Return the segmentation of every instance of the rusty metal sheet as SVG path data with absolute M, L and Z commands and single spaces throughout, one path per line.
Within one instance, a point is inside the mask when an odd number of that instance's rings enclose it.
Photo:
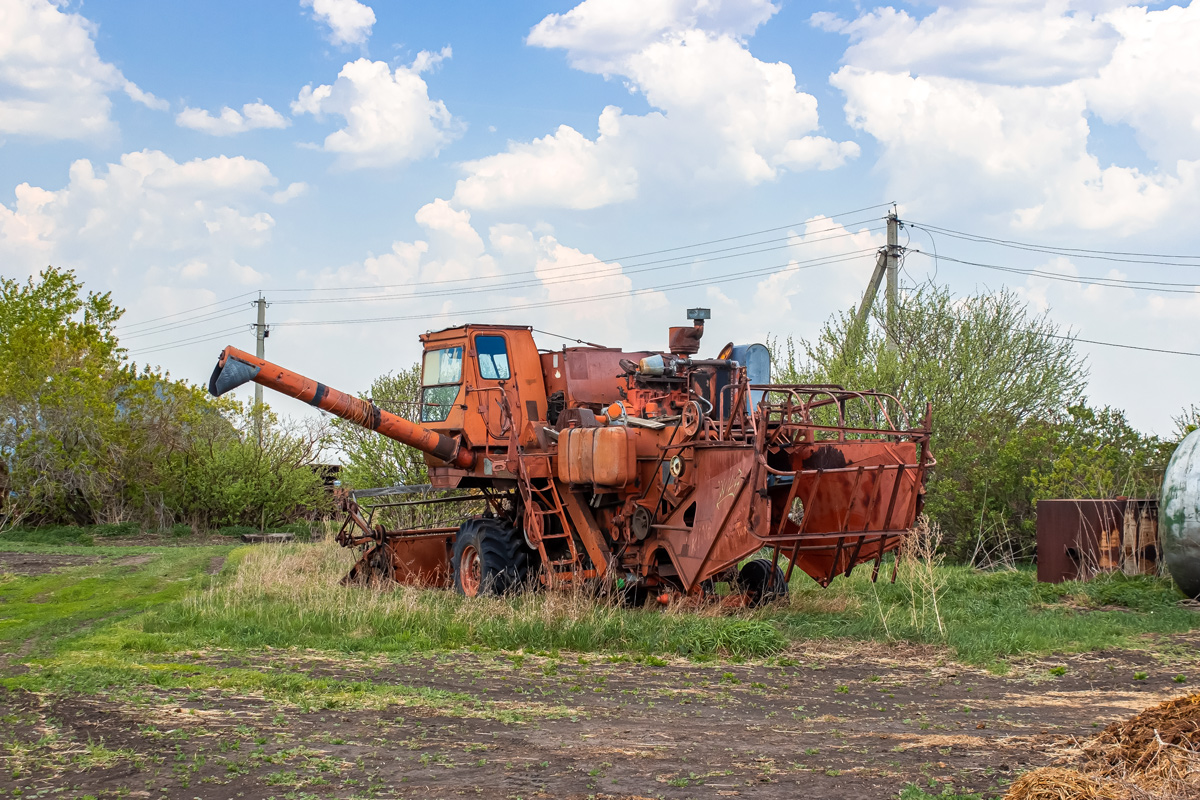
M 1037 575 L 1040 582 L 1059 582 L 1078 579 L 1086 580 L 1100 573 L 1120 570 L 1128 574 L 1155 574 L 1158 568 L 1157 503 L 1156 499 L 1056 499 L 1039 501 L 1037 505 Z

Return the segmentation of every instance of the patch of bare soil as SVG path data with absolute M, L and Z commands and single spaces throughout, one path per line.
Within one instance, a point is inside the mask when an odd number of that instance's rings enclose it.
M 8 552 L 0 551 L 0 573 L 8 573 L 28 576 L 45 574 L 66 568 L 91 565 L 101 561 L 100 557 L 80 555 Z
M 115 560 L 111 563 L 118 566 L 140 566 L 148 563 L 154 560 L 158 556 L 155 554 L 145 554 L 141 555 L 125 556 Z
M 456 699 L 381 710 L 305 709 L 232 693 L 166 691 L 140 687 L 102 695 L 0 693 L 0 749 L 8 762 L 0 776 L 0 794 L 49 792 L 155 798 L 377 797 L 584 798 L 892 798 L 908 783 L 1000 796 L 1020 773 L 1050 763 L 1109 723 L 1180 693 L 1172 677 L 1196 663 L 1133 650 L 1096 653 L 1035 663 L 1004 677 L 956 664 L 932 648 L 819 644 L 790 652 L 780 665 L 673 662 L 661 667 L 601 657 L 456 652 L 405 658 L 367 658 L 289 651 L 191 654 L 184 662 L 451 692 Z

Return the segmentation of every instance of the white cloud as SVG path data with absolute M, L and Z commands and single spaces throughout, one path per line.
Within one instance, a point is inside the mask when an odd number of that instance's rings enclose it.
M 597 138 L 589 139 L 568 125 L 530 143 L 510 143 L 507 152 L 463 164 L 467 176 L 458 185 L 453 200 L 474 209 L 526 204 L 588 209 L 634 198 L 640 182 L 687 191 L 722 189 L 732 183 L 753 185 L 776 178 L 782 170 L 832 169 L 859 155 L 858 145 L 813 135 L 819 129 L 816 98 L 797 89 L 795 75 L 786 63 L 766 63 L 754 57 L 743 40 L 778 9 L 765 0 L 735 3 L 718 0 L 657 0 L 642 2 L 586 0 L 564 14 L 550 14 L 534 27 L 527 40 L 530 45 L 565 49 L 572 67 L 624 79 L 629 91 L 642 94 L 654 110 L 644 115 L 629 115 L 612 105 L 599 115 Z
M 524 224 L 501 224 L 490 227 L 486 240 L 472 224 L 470 213 L 440 198 L 422 207 L 414 216 L 424 233 L 422 239 L 394 242 L 390 252 L 367 257 L 364 261 L 321 273 L 314 283 L 319 287 L 359 287 L 356 313 L 364 317 L 413 316 L 398 322 L 414 332 L 473 320 L 527 325 L 534 318 L 548 326 L 571 330 L 587 329 L 590 336 L 611 341 L 625 337 L 638 320 L 636 315 L 665 306 L 665 297 L 658 291 L 636 291 L 619 262 L 601 262 L 596 256 L 562 244 L 550 232 L 534 230 Z M 603 301 L 569 302 L 598 295 L 606 296 Z M 361 297 L 373 294 L 378 299 L 366 302 Z
M 1200 65 L 1194 44 L 1200 27 L 1200 6 L 1156 12 L 1125 8 L 1096 16 L 1059 3 L 940 8 L 919 22 L 891 9 L 876 10 L 850 22 L 818 14 L 812 23 L 851 35 L 844 65 L 829 80 L 846 95 L 846 120 L 884 145 L 879 166 L 889 178 L 889 195 L 907 198 L 919 214 L 980 213 L 1021 228 L 1071 227 L 1110 230 L 1122 236 L 1149 229 L 1172 215 L 1180 221 L 1200 207 L 1200 115 L 1195 111 L 1200 95 L 1193 77 Z M 1129 122 L 1160 165 L 1150 172 L 1127 164 L 1102 165 L 1089 148 L 1090 112 L 1112 122 Z
M 269 105 L 259 102 L 244 104 L 241 113 L 228 106 L 223 107 L 219 115 L 213 116 L 207 110 L 187 107 L 176 118 L 177 125 L 217 136 L 226 136 L 262 128 L 285 128 L 291 123 Z
M 538 23 L 529 34 L 527 42 L 533 46 L 567 49 L 572 65 L 585 71 L 622 74 L 620 57 L 638 52 L 671 34 L 678 34 L 693 30 L 703 30 L 719 36 L 739 38 L 749 35 L 778 11 L 778 7 L 768 0 L 604 0 L 585 0 L 564 14 L 550 14 Z
M 245 274 L 234 259 L 268 242 L 276 221 L 262 207 L 271 200 L 270 191 L 278 182 L 264 163 L 240 157 L 217 157 L 178 163 L 160 151 L 147 150 L 124 154 L 119 161 L 99 168 L 84 158 L 71 164 L 67 185 L 52 191 L 24 183 L 15 188 L 15 202 L 0 206 L 0 253 L 11 271 L 33 272 L 49 263 L 80 270 L 86 279 L 114 283 L 131 282 L 128 296 L 138 296 L 144 287 L 179 275 L 193 280 L 214 270 Z
M 733 329 L 755 335 L 796 332 L 799 318 L 811 325 L 819 324 L 829 310 L 846 309 L 857 305 L 876 263 L 876 250 L 885 243 L 884 233 L 864 227 L 854 229 L 825 216 L 816 216 L 806 221 L 802 229 L 787 231 L 786 264 L 756 281 L 751 294 L 738 291 L 738 298 L 727 295 L 728 285 L 707 287 L 708 297 L 714 308 L 714 316 Z M 814 316 L 809 311 L 814 308 L 826 309 L 822 314 Z
M 118 68 L 100 58 L 94 43 L 95 26 L 79 14 L 64 12 L 51 0 L 8 0 L 0 5 L 0 133 L 30 135 L 60 139 L 77 139 L 111 135 L 116 127 L 110 116 L 112 106 L 109 94 L 122 91 L 135 101 L 154 109 L 166 109 L 165 102 L 146 92 L 124 77 Z
M 452 55 L 447 46 L 438 55 L 422 51 L 409 67 L 399 66 L 394 71 L 385 63 L 361 59 L 345 64 L 334 85 L 305 86 L 292 106 L 293 114 L 335 114 L 345 118 L 347 126 L 325 137 L 324 150 L 337 154 L 340 167 L 355 168 L 390 166 L 428 156 L 435 156 L 443 146 L 461 133 L 463 125 L 453 118 L 442 101 L 429 99 L 427 84 L 420 75 Z
M 1139 142 L 1149 156 L 1161 164 L 1168 165 L 1179 159 L 1200 159 L 1200 56 L 1200 4 L 1192 2 L 1186 9 L 1176 6 L 1152 12 L 1140 7 L 1122 8 L 1105 18 L 1123 36 L 1110 61 L 1101 68 L 1097 77 L 1084 82 L 1089 108 L 1109 123 L 1125 122 L 1135 129 Z
M 957 8 L 942 6 L 921 20 L 890 7 L 877 9 L 848 22 L 824 11 L 813 15 L 811 22 L 819 28 L 848 35 L 852 43 L 844 55 L 845 62 L 867 70 L 887 72 L 912 71 L 926 76 L 943 75 L 1008 85 L 1055 84 L 1092 74 L 1108 61 L 1120 38 L 1110 24 L 1087 13 L 1067 13 L 1069 3 L 1061 0 L 1043 3 L 986 3 Z
M 301 6 L 311 8 L 315 20 L 329 27 L 329 40 L 336 45 L 365 45 L 371 34 L 376 18 L 372 9 L 357 0 L 301 0 Z
M 602 132 L 594 142 L 567 125 L 562 125 L 554 134 L 525 143 L 510 143 L 508 151 L 464 164 L 469 177 L 459 182 L 454 195 L 454 201 L 468 207 L 484 209 L 507 208 L 522 205 L 547 205 L 578 209 L 589 209 L 634 197 L 637 190 L 637 171 L 631 166 L 613 162 L 618 160 L 605 156 L 611 140 Z M 603 132 L 605 119 L 620 112 L 611 106 L 601 116 Z

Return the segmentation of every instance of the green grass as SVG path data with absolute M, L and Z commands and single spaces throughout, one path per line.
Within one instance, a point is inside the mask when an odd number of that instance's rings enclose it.
M 944 583 L 938 594 L 938 609 L 946 630 L 938 630 L 927 597 L 914 596 L 903 583 L 891 584 L 886 565 L 877 584 L 869 583 L 869 568 L 859 568 L 849 579 L 839 578 L 825 591 L 809 585 L 792 594 L 792 609 L 769 614 L 790 639 L 837 637 L 861 639 L 889 639 L 948 645 L 959 659 L 971 664 L 993 665 L 1013 655 L 1087 651 L 1132 645 L 1141 635 L 1183 632 L 1200 626 L 1200 614 L 1176 605 L 1181 597 L 1168 580 L 1144 576 L 1105 575 L 1088 582 L 1038 583 L 1033 567 L 982 574 L 967 567 L 941 567 L 938 572 Z
M 71 649 L 78 640 L 97 629 L 182 599 L 209 581 L 206 572 L 214 557 L 227 555 L 229 547 L 161 548 L 137 547 L 39 547 L 26 542 L 4 543 L 0 549 L 21 552 L 45 553 L 52 556 L 79 555 L 100 559 L 98 563 L 35 576 L 0 575 L 0 642 L 8 652 L 20 649 L 34 654 L 48 649 L 59 651 Z M 120 563 L 136 559 L 142 563 Z
M 17 543 L 48 545 L 76 545 L 89 546 L 94 544 L 94 537 L 88 528 L 76 526 L 48 526 L 32 528 L 17 528 L 0 534 L 0 544 Z
M 466 600 L 452 593 L 400 587 L 387 591 L 339 586 L 354 554 L 330 544 L 257 547 L 126 548 L 41 546 L 7 541 L 0 549 L 85 554 L 102 558 L 102 563 L 42 576 L 0 576 L 0 643 L 32 653 L 154 655 L 204 649 L 304 648 L 358 654 L 418 652 L 476 646 L 491 649 L 624 653 L 661 663 L 660 656 L 757 658 L 779 653 L 793 642 L 814 639 L 896 640 L 947 645 L 961 661 L 1002 669 L 1011 657 L 1137 645 L 1144 634 L 1166 634 L 1200 627 L 1200 615 L 1176 605 L 1177 595 L 1167 580 L 1108 576 L 1086 583 L 1038 584 L 1031 569 L 980 574 L 964 567 L 939 567 L 939 629 L 928 597 L 913 593 L 904 579 L 891 585 L 886 564 L 879 583 L 870 583 L 868 567 L 822 590 L 797 573 L 790 601 L 751 613 L 621 608 L 580 593 L 540 592 L 511 598 Z M 229 555 L 222 578 L 215 581 L 204 574 L 214 555 Z M 147 556 L 147 563 L 132 566 L 114 563 L 128 556 Z

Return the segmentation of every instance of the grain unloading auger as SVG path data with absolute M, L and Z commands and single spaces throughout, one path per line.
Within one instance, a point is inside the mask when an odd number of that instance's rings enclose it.
M 550 587 L 603 579 L 636 595 L 704 594 L 718 581 L 731 581 L 750 604 L 783 593 L 797 566 L 823 586 L 860 563 L 874 562 L 874 578 L 884 554 L 897 548 L 921 511 L 929 454 L 930 410 L 927 406 L 918 426 L 897 427 L 905 415 L 895 397 L 828 385 L 772 385 L 769 354 L 763 345 L 726 345 L 715 359 L 696 359 L 708 310 L 691 309 L 692 326 L 670 328 L 667 352 L 627 352 L 595 345 L 539 352 L 528 326 L 467 325 L 425 334 L 418 423 L 231 347 L 224 349 L 208 386 L 215 396 L 252 380 L 423 451 L 433 487 L 460 491 L 450 498 L 414 502 L 485 502 L 487 510 L 450 527 L 391 530 L 369 523 L 351 501 L 339 543 L 365 549 L 348 579 L 391 578 L 404 583 L 452 586 L 466 595 L 504 591 L 535 581 Z M 765 547 L 772 555 L 737 566 Z

